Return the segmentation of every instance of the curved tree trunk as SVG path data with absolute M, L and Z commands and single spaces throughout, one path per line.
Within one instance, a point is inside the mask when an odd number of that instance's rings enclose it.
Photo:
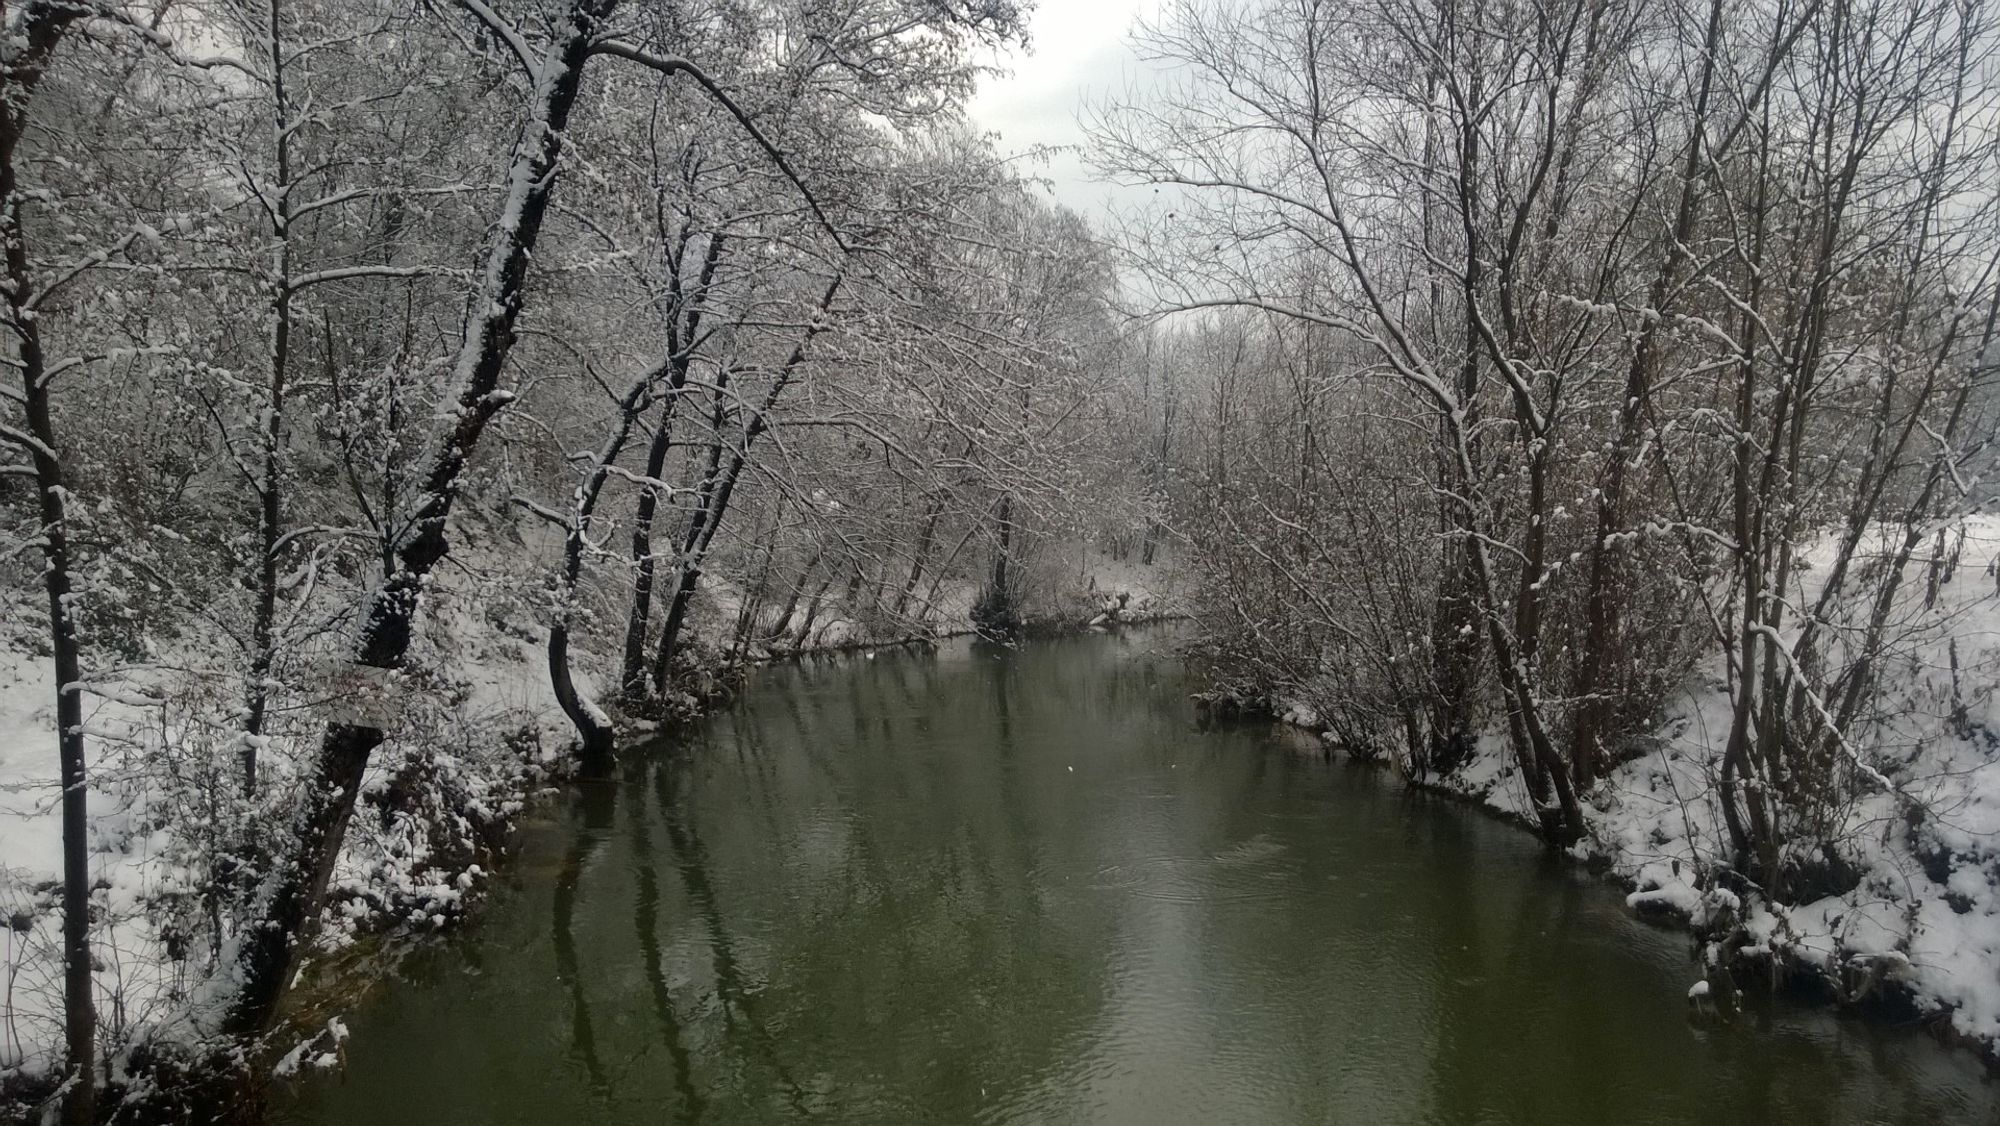
M 617 428 L 594 460 L 584 484 L 577 489 L 574 510 L 561 522 L 565 532 L 563 566 L 560 576 L 557 609 L 550 626 L 546 652 L 553 694 L 579 735 L 579 755 L 588 767 L 600 767 L 607 763 L 613 749 L 613 731 L 609 720 L 595 702 L 584 698 L 576 687 L 568 655 L 575 600 L 594 514 L 614 464 L 623 451 L 640 416 L 647 410 L 652 389 L 663 373 L 657 369 L 638 378 L 619 401 Z

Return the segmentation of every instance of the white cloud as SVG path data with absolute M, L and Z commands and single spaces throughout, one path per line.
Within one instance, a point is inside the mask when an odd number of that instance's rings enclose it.
M 1120 91 L 1145 68 L 1130 49 L 1128 33 L 1138 17 L 1155 15 L 1163 0 L 1045 0 L 1030 19 L 1031 54 L 1014 52 L 994 60 L 1013 73 L 983 80 L 969 108 L 971 118 L 983 128 L 999 134 L 1001 151 L 1015 155 L 1042 146 L 1082 146 L 1085 138 L 1078 119 L 1084 101 Z M 1071 151 L 1024 165 L 1024 171 L 1051 181 L 1056 199 L 1076 210 L 1095 216 L 1117 189 L 1094 182 L 1079 154 Z

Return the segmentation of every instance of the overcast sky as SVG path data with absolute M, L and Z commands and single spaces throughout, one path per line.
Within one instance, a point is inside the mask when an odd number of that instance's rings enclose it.
M 1144 68 L 1130 50 L 1127 34 L 1137 16 L 1155 14 L 1163 0 L 1042 0 L 1030 22 L 1032 53 L 1002 55 L 997 61 L 1013 74 L 985 79 L 971 105 L 971 116 L 979 125 L 1000 135 L 1000 151 L 1014 155 L 1040 145 L 1079 146 L 1084 139 L 1077 120 L 1084 100 L 1122 91 Z M 1078 155 L 1072 150 L 1043 163 L 1024 163 L 1023 171 L 1051 181 L 1057 200 L 1096 219 L 1112 190 L 1093 181 Z

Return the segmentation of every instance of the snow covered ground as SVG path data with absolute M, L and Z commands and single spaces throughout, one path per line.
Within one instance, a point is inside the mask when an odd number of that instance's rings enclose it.
M 2000 1046 L 2000 586 L 2000 516 L 1968 520 L 1958 566 L 1934 584 L 1918 578 L 1897 610 L 1897 662 L 1855 752 L 1895 790 L 1865 786 L 1844 816 L 1839 848 L 1863 875 L 1853 890 L 1807 903 L 1751 903 L 1744 923 L 1752 943 L 1776 958 L 1824 969 L 1833 980 L 1855 965 L 1874 968 L 1990 1053 Z M 198 877 L 181 862 L 186 849 L 166 827 L 186 820 L 162 746 L 194 737 L 161 702 L 177 693 L 234 693 L 228 667 L 205 668 L 186 650 L 155 666 L 130 670 L 89 698 L 99 1003 L 108 1040 L 124 1043 L 171 1012 L 199 976 L 198 958 L 176 957 L 158 905 L 190 891 Z M 369 784 L 384 789 L 413 768 L 448 776 L 437 792 L 455 795 L 460 836 L 505 822 L 564 766 L 569 733 L 547 686 L 538 631 L 519 627 L 475 578 L 446 584 L 426 624 L 421 660 L 449 675 L 422 727 L 430 738 L 395 740 L 379 754 Z M 0 1079 L 46 1071 L 60 1038 L 59 855 L 49 662 L 31 652 L 33 622 L 17 615 L 12 635 L 0 634 L 0 918 L 6 921 L 0 973 Z M 1714 793 L 1730 708 L 1722 654 L 1714 654 L 1669 705 L 1644 753 L 1618 767 L 1587 799 L 1588 836 L 1573 851 L 1631 885 L 1633 909 L 1668 909 L 1695 918 L 1734 898 L 1702 882 L 1728 848 Z M 463 856 L 439 857 L 437 824 L 361 818 L 337 871 L 331 942 L 394 918 L 415 929 L 448 925 L 484 873 Z M 1133 614 L 1173 612 L 1171 572 L 1076 549 L 1042 568 L 1058 577 L 1041 596 L 1081 622 L 1123 593 Z M 1487 737 L 1472 763 L 1440 784 L 1531 823 L 1532 807 L 1502 738 Z M 829 647 L 870 641 L 864 624 L 838 619 L 816 639 Z M 946 589 L 947 629 L 960 625 L 973 594 L 969 582 Z M 720 587 L 707 597 L 710 628 L 734 618 L 733 593 Z M 182 709 L 227 707 L 217 697 Z
M 1860 969 L 1902 986 L 1922 1011 L 1943 1018 L 1990 1056 L 2000 1048 L 2000 699 L 2000 516 L 1970 518 L 1957 568 L 1937 573 L 1934 600 L 1920 554 L 1895 610 L 1895 661 L 1884 672 L 1884 697 L 1851 744 L 1854 754 L 1881 779 L 1863 777 L 1837 831 L 1837 851 L 1862 874 L 1854 889 L 1806 903 L 1752 902 L 1741 920 L 1753 946 L 1789 965 L 1822 970 L 1831 982 L 1854 981 Z M 1588 835 L 1572 851 L 1633 887 L 1628 902 L 1637 910 L 1669 910 L 1699 922 L 1719 906 L 1742 910 L 1729 891 L 1702 887 L 1703 878 L 1730 850 L 1715 794 L 1731 711 L 1723 654 L 1716 651 L 1671 701 L 1644 753 L 1618 767 L 1587 799 Z M 1533 825 L 1533 807 L 1503 735 L 1483 738 L 1473 762 L 1438 784 Z M 1832 544 L 1809 553 L 1803 597 L 1811 597 Z M 1286 718 L 1296 722 L 1313 718 L 1296 708 Z
M 235 693 L 238 673 L 221 657 L 182 651 L 159 666 L 125 670 L 107 696 L 88 696 L 92 865 L 97 886 L 93 929 L 101 1036 L 108 1045 L 124 1044 L 169 1015 L 198 981 L 205 950 L 184 958 L 172 922 L 199 887 L 200 874 L 189 866 L 190 842 L 173 832 L 202 816 L 186 804 L 199 785 L 187 768 L 204 760 L 199 744 L 214 733 L 188 713 L 205 706 L 226 716 L 228 699 L 188 700 L 186 710 L 166 705 L 176 694 Z M 0 1076 L 38 1074 L 51 1065 L 61 1040 L 59 788 L 55 776 L 52 674 L 47 660 L 17 648 L 0 647 L 0 916 L 7 924 L 1 974 Z M 394 740 L 377 754 L 365 787 L 378 793 L 416 762 L 448 778 L 471 826 L 502 823 L 562 762 L 568 730 L 548 690 L 539 646 L 500 634 L 448 599 L 426 630 L 426 650 L 467 652 L 452 668 L 452 683 L 424 717 L 423 736 Z M 352 841 L 333 877 L 337 906 L 327 934 L 336 943 L 385 910 L 413 921 L 456 914 L 480 873 L 439 863 L 429 852 L 436 838 L 431 826 L 356 818 Z M 306 740 L 273 738 L 260 764 L 271 786 L 281 791 Z M 316 717 L 302 714 L 297 726 L 310 726 Z

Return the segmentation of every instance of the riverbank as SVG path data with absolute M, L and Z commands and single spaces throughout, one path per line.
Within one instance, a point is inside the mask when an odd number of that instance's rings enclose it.
M 411 667 L 421 686 L 364 778 L 362 798 L 333 874 L 317 960 L 333 958 L 367 937 L 438 935 L 455 929 L 480 900 L 524 815 L 571 776 L 574 735 L 550 691 L 534 595 L 517 581 L 520 563 L 504 552 L 483 550 L 480 529 L 460 551 L 467 565 L 435 586 Z M 93 927 L 101 1054 L 107 1082 L 119 1083 L 130 1051 L 178 1019 L 202 985 L 211 951 L 188 944 L 206 908 L 199 889 L 215 886 L 216 837 L 191 838 L 187 829 L 218 834 L 243 821 L 244 810 L 215 795 L 229 785 L 214 772 L 234 759 L 232 719 L 239 674 L 213 639 L 185 637 L 171 648 L 93 677 L 86 714 L 91 760 L 91 851 L 95 880 Z M 4 921 L 4 1020 L 0 1020 L 0 1120 L 23 1114 L 52 1088 L 61 1043 L 60 824 L 53 746 L 53 683 L 48 660 L 35 652 L 31 604 L 0 618 L 0 809 L 0 921 Z M 1173 612 L 1161 566 L 1146 587 L 1137 568 L 1079 551 L 1084 565 L 1063 568 L 1040 593 L 1041 612 L 1081 630 L 1124 594 L 1131 616 Z M 262 755 L 265 785 L 281 792 L 327 712 L 294 699 L 278 705 Z M 807 644 L 748 654 L 753 663 L 898 645 L 915 634 L 883 635 L 833 609 Z M 721 661 L 736 613 L 733 591 L 718 584 L 695 620 L 694 648 Z M 333 1058 L 341 1033 L 316 1013 L 280 1066 L 294 1070 Z M 973 599 L 955 586 L 945 591 L 939 636 L 971 629 L 959 619 Z M 581 647 L 575 657 L 585 692 L 599 691 L 587 667 L 609 667 L 610 656 Z M 656 738 L 657 722 L 620 719 L 629 739 Z M 691 693 L 676 711 L 696 716 L 706 704 Z M 712 688 L 725 683 L 720 664 L 708 670 Z M 546 544 L 530 563 L 554 563 Z
M 1893 944 L 1887 954 L 1843 944 L 1839 935 L 1792 933 L 1789 941 L 1772 938 L 1775 929 L 1804 912 L 1797 906 L 1760 904 L 1750 920 L 1760 944 L 1736 951 L 1749 965 L 1770 971 L 1767 983 L 1737 978 L 1744 991 L 1766 990 L 1804 1004 L 1850 1012 L 1885 1026 L 1920 1025 L 1943 1049 L 1968 1051 L 1992 1076 L 2000 1077 L 2000 1040 L 1969 1034 L 1956 1006 L 1941 1001 L 1936 991 L 1924 985 L 1922 968 Z M 1311 740 L 1314 751 L 1386 774 L 1395 774 L 1397 784 L 1447 801 L 1508 826 L 1529 837 L 1539 837 L 1542 825 L 1530 806 L 1503 792 L 1518 773 L 1510 762 L 1497 757 L 1439 779 L 1418 779 L 1399 773 L 1382 759 L 1345 756 L 1308 713 L 1291 711 L 1271 719 Z M 1708 921 L 1709 897 L 1665 893 L 1650 877 L 1658 853 L 1639 853 L 1594 832 L 1558 856 L 1625 893 L 1626 907 L 1633 915 L 1694 938 Z M 1691 950 L 1687 971 L 1690 1003 L 1710 995 L 1698 956 Z M 1979 946 L 1971 958 L 1940 958 L 1963 981 L 1978 983 Z M 1842 969 L 1855 968 L 1868 989 L 1860 996 L 1842 995 Z M 1821 901 L 1804 909 L 1823 918 L 1833 905 Z
M 2000 517 L 1970 518 L 1958 564 L 1915 586 L 1896 608 L 1900 659 L 1884 675 L 1880 702 L 1861 746 L 1850 747 L 1859 795 L 1844 812 L 1827 851 L 1844 884 L 1810 901 L 1782 902 L 1734 893 L 1712 880 L 1731 853 L 1717 795 L 1721 753 L 1731 711 L 1725 655 L 1713 652 L 1683 687 L 1651 730 L 1585 799 L 1586 835 L 1566 853 L 1627 889 L 1630 910 L 1672 919 L 1728 949 L 1709 948 L 1710 963 L 1735 965 L 1740 986 L 1757 989 L 1743 969 L 1764 967 L 1774 980 L 1834 1004 L 1921 1022 L 1944 1043 L 1972 1049 L 1991 1069 L 2000 1070 L 2000 676 Z M 1533 832 L 1540 822 L 1502 731 L 1485 734 L 1466 766 L 1418 785 L 1460 799 Z M 1280 704 L 1275 718 L 1310 729 L 1319 726 L 1311 707 Z M 1690 962 L 1691 989 L 1707 971 Z

